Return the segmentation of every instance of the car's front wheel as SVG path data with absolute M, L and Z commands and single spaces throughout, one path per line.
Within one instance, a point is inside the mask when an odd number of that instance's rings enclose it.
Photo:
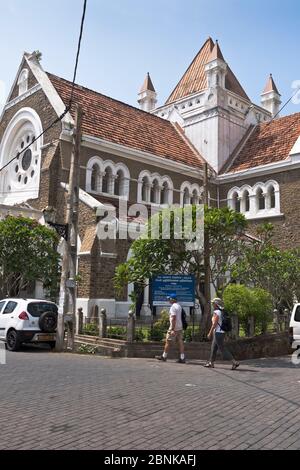
M 7 335 L 6 341 L 7 349 L 10 351 L 17 351 L 20 349 L 21 343 L 17 333 L 15 330 L 10 330 Z

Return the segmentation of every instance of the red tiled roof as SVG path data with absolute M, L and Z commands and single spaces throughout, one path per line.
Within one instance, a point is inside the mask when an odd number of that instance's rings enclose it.
M 225 173 L 230 172 L 235 172 L 245 170 L 262 165 L 278 162 L 287 159 L 292 148 L 300 134 L 300 113 L 296 113 L 291 115 L 276 119 L 271 122 L 258 125 L 254 130 L 239 154 L 234 160 L 231 165 L 227 166 Z
M 208 85 L 205 70 L 205 65 L 211 60 L 215 58 L 223 58 L 219 45 L 215 45 L 212 39 L 208 38 L 198 53 L 165 103 L 168 104 L 197 92 L 207 89 Z M 246 93 L 231 70 L 228 65 L 227 70 L 227 74 L 225 80 L 225 88 L 235 93 L 245 99 L 250 100 Z
M 154 155 L 194 167 L 202 168 L 203 160 L 200 155 L 191 149 L 180 134 L 172 124 L 168 121 L 96 92 L 75 84 L 74 91 L 74 103 L 79 103 L 82 107 L 84 112 L 83 125 L 83 133 L 92 136 L 127 147 L 150 153 Z M 70 99 L 72 83 L 49 73 L 48 76 L 56 90 L 65 104 L 67 105 Z M 74 117 L 74 110 L 72 107 L 71 113 Z

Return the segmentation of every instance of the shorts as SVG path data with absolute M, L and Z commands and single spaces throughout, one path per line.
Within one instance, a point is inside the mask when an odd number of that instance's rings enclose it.
M 176 342 L 180 341 L 178 340 L 183 340 L 183 337 L 182 330 L 175 331 L 175 335 L 171 335 L 170 332 L 171 334 L 170 330 L 167 332 L 166 339 L 169 342 L 177 341 Z

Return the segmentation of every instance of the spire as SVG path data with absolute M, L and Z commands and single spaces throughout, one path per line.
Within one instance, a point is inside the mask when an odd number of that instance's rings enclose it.
M 142 86 L 140 90 L 140 93 L 147 91 L 151 90 L 149 91 L 155 92 L 155 89 L 152 82 L 149 72 L 148 71 Z
M 273 79 L 272 75 L 271 73 L 268 79 L 265 87 L 262 93 L 263 94 L 268 93 L 273 91 L 279 95 L 281 95 L 280 94 Z
M 281 96 L 279 92 L 273 79 L 272 74 L 270 74 L 265 87 L 261 95 L 261 104 L 263 108 L 264 108 L 271 113 L 272 117 L 273 117 L 277 116 L 279 111 L 281 102 L 280 98 Z
M 153 85 L 149 72 L 148 72 L 138 95 L 138 102 L 140 106 L 141 109 L 148 112 L 152 111 L 155 107 L 157 102 L 157 94 Z
M 225 62 L 225 61 L 218 43 L 218 40 L 216 40 L 216 42 L 210 55 L 209 56 L 207 63 L 208 63 L 214 60 L 219 59 Z

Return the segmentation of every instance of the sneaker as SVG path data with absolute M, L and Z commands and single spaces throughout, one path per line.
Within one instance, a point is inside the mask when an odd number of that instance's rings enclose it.
M 237 362 L 235 362 L 232 366 L 232 370 L 236 370 L 239 366 L 240 364 Z
M 204 366 L 204 367 L 209 368 L 214 368 L 214 364 L 210 362 L 207 362 Z
M 166 358 L 161 355 L 162 356 L 155 356 L 155 360 L 156 359 L 160 361 L 166 362 L 167 360 L 167 358 Z
M 186 363 L 186 360 L 184 359 L 180 359 L 182 358 L 179 359 L 175 362 L 179 363 L 183 363 L 181 364 Z

